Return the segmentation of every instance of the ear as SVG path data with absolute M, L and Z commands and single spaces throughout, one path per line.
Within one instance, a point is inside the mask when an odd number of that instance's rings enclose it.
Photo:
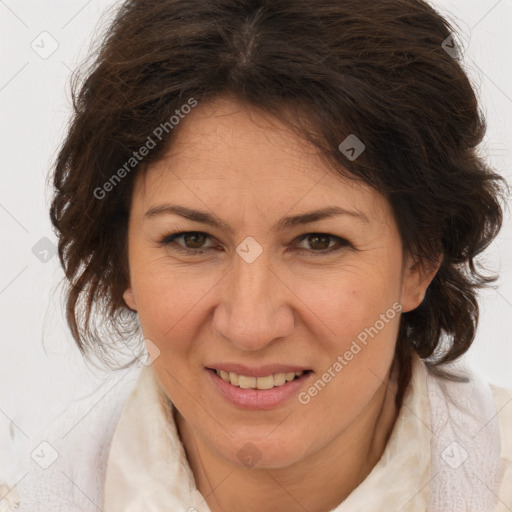
M 137 312 L 137 308 L 135 299 L 133 291 L 131 287 L 131 285 L 130 284 L 123 294 L 123 298 L 125 302 L 129 308 Z
M 401 302 L 404 313 L 415 309 L 420 305 L 424 298 L 427 289 L 437 272 L 443 260 L 443 256 L 441 254 L 435 264 L 429 264 L 418 261 L 414 261 L 410 256 L 407 256 L 404 271 Z

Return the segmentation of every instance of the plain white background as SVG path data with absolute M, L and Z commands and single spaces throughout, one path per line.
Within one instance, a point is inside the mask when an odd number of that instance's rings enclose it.
M 29 437 L 64 413 L 72 402 L 105 385 L 105 378 L 112 378 L 86 367 L 67 329 L 58 285 L 63 275 L 54 251 L 56 240 L 51 228 L 48 214 L 51 192 L 45 184 L 58 147 L 63 138 L 70 111 L 69 79 L 72 71 L 87 53 L 90 41 L 102 13 L 115 2 L 103 0 L 0 0 L 0 39 L 1 43 L 0 92 L 0 169 L 1 175 L 0 198 L 0 409 L 0 444 L 11 421 Z M 441 13 L 450 13 L 462 30 L 461 36 L 466 41 L 465 64 L 475 86 L 488 122 L 488 132 L 481 151 L 492 165 L 512 183 L 512 129 L 512 69 L 510 55 L 512 44 L 512 0 L 445 0 L 431 2 Z M 470 361 L 488 381 L 512 387 L 512 221 L 507 210 L 504 228 L 482 261 L 501 275 L 496 288 L 481 293 L 481 318 L 476 340 L 468 355 Z

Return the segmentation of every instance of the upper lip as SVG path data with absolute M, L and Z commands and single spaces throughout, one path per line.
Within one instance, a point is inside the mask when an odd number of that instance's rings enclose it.
M 302 366 L 277 364 L 268 364 L 255 367 L 250 367 L 236 363 L 220 363 L 213 363 L 208 365 L 207 368 L 217 370 L 223 370 L 227 372 L 233 372 L 240 375 L 255 377 L 262 377 L 277 373 L 285 373 L 305 371 L 310 370 Z

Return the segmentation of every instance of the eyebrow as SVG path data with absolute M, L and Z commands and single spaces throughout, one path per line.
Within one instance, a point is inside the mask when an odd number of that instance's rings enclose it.
M 347 215 L 360 220 L 366 223 L 370 222 L 367 216 L 361 212 L 349 210 L 335 206 L 330 206 L 324 208 L 293 216 L 286 216 L 279 220 L 271 229 L 271 231 L 281 231 L 295 226 L 309 224 L 321 220 L 341 215 Z M 212 226 L 219 229 L 223 229 L 230 233 L 234 232 L 233 228 L 227 223 L 215 215 L 207 212 L 197 210 L 183 206 L 166 203 L 152 207 L 144 214 L 144 218 L 147 219 L 162 215 L 175 214 L 181 216 L 190 220 Z

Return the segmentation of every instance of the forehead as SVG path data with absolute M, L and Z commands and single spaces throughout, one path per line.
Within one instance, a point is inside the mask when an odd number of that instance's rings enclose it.
M 270 177 L 277 179 L 287 178 L 291 180 L 303 178 L 311 180 L 317 178 L 311 171 L 316 171 L 321 177 L 328 170 L 322 162 L 317 149 L 305 141 L 272 115 L 249 105 L 240 103 L 232 99 L 221 97 L 209 102 L 201 103 L 182 120 L 160 167 L 165 168 L 165 162 L 172 163 L 173 168 L 180 172 L 186 172 L 187 177 L 218 176 L 228 177 L 230 173 L 234 177 L 242 175 L 252 176 L 256 173 L 259 178 Z
M 211 102 L 201 103 L 182 120 L 169 149 L 161 160 L 151 165 L 136 183 L 135 195 L 146 204 L 186 194 L 195 194 L 197 199 L 219 197 L 226 199 L 251 200 L 264 205 L 269 201 L 281 203 L 289 208 L 300 201 L 303 208 L 317 208 L 324 203 L 336 203 L 343 207 L 352 207 L 364 212 L 370 217 L 382 218 L 384 210 L 389 211 L 388 203 L 379 192 L 360 181 L 355 181 L 343 176 L 320 154 L 319 150 L 270 114 L 228 98 L 219 98 Z

